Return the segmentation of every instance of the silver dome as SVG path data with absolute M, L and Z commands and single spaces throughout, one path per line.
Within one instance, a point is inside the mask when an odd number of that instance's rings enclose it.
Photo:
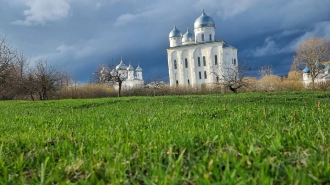
M 109 73 L 112 75 L 116 75 L 116 70 L 115 69 L 111 69 L 113 70 Z
M 142 72 L 142 69 L 139 65 L 139 63 L 137 69 L 136 67 L 136 72 Z
M 173 29 L 169 34 L 170 39 L 172 37 L 181 37 L 182 35 L 180 31 L 176 28 L 176 24 Z
M 122 59 L 121 59 L 120 63 L 116 66 L 116 70 L 126 70 L 127 67 L 126 66 L 123 62 Z
M 310 69 L 306 66 L 303 70 L 302 72 L 305 73 L 310 73 Z
M 132 65 L 130 63 L 128 67 L 127 66 L 127 71 L 134 71 L 134 69 Z
M 204 13 L 204 9 L 203 12 L 201 16 L 197 18 L 194 24 L 194 28 L 197 29 L 195 28 L 208 27 L 215 27 L 215 24 L 212 18 L 208 16 Z
M 325 68 L 325 72 L 326 71 L 330 70 L 330 64 L 326 66 L 328 67 Z
M 194 41 L 194 39 L 193 35 L 189 30 L 189 28 L 187 28 L 187 32 L 183 35 L 182 42 L 190 42 Z

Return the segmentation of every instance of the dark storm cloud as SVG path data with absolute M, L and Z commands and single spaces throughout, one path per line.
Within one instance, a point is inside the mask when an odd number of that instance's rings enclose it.
M 142 1 L 134 0 L 58 0 L 54 1 L 48 0 L 0 0 L 0 33 L 6 34 L 8 43 L 24 51 L 32 61 L 38 58 L 45 58 L 51 63 L 67 70 L 80 81 L 88 81 L 93 72 L 100 65 L 113 61 L 117 63 L 122 55 L 125 63 L 131 62 L 135 68 L 139 62 L 144 71 L 144 78 L 153 78 L 160 75 L 168 77 L 166 48 L 169 46 L 168 35 L 174 24 L 184 33 L 187 26 L 192 30 L 194 21 L 201 13 L 203 6 L 206 13 L 213 18 L 216 23 L 216 37 L 239 49 L 239 55 L 249 60 L 252 75 L 256 75 L 256 69 L 261 65 L 269 63 L 273 65 L 274 72 L 279 75 L 285 75 L 289 69 L 297 45 L 304 39 L 316 36 L 330 38 L 329 10 L 330 0 L 279 0 L 275 1 L 267 0 L 238 0 L 234 3 L 230 0 L 200 0 L 193 3 L 189 0 L 159 0 L 155 1 L 149 0 Z

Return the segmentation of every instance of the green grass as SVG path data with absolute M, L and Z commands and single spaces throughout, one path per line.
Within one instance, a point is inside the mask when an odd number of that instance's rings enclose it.
M 0 184 L 67 184 L 71 183 L 84 184 L 235 184 L 330 184 L 330 92 L 279 92 L 275 93 L 251 93 L 189 96 L 139 97 L 110 98 L 81 100 L 37 101 L 8 101 L 0 102 Z

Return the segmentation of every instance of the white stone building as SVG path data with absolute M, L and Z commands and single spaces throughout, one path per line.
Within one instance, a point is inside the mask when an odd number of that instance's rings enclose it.
M 215 33 L 216 28 L 213 19 L 205 14 L 203 9 L 202 15 L 195 20 L 194 27 L 194 35 L 188 28 L 184 36 L 174 25 L 174 29 L 170 32 L 169 37 L 170 46 L 167 50 L 170 86 L 189 86 L 198 87 L 204 84 L 208 85 L 223 81 L 229 77 L 232 78 L 236 78 L 238 69 L 237 50 L 236 48 L 228 45 L 222 40 L 216 40 Z
M 142 75 L 142 71 L 143 71 L 139 64 L 138 65 L 135 70 L 134 67 L 130 64 L 130 62 L 128 66 L 124 64 L 123 60 L 121 59 L 119 64 L 110 72 L 111 75 L 115 75 L 118 73 L 121 79 L 123 80 L 122 85 L 122 89 L 128 90 L 134 87 L 142 87 L 144 84 L 143 76 Z M 114 82 L 116 83 L 112 84 L 117 91 L 119 87 L 118 82 Z M 101 71 L 101 74 L 105 73 Z
M 320 64 L 320 67 L 325 69 L 320 70 L 320 72 L 316 77 L 314 80 L 314 82 L 315 84 L 320 83 L 324 83 L 328 81 L 330 81 L 330 63 L 328 66 L 324 67 L 324 65 Z M 309 84 L 313 83 L 312 82 L 312 77 L 310 75 L 310 68 L 306 66 L 303 70 L 302 73 L 302 81 L 305 88 L 307 88 Z M 317 66 L 318 66 L 318 64 L 314 64 Z

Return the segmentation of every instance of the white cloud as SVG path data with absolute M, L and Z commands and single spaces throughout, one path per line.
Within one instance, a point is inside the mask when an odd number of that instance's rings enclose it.
M 127 24 L 128 23 L 133 21 L 137 19 L 140 15 L 135 15 L 128 13 L 126 14 L 120 15 L 117 19 L 114 25 L 117 26 L 122 26 Z
M 59 20 L 68 16 L 70 9 L 70 5 L 67 0 L 27 0 L 26 5 L 30 8 L 24 11 L 25 19 L 23 20 L 18 20 L 13 22 L 13 24 L 30 26 L 33 25 L 44 24 L 48 22 L 55 21 Z
M 102 3 L 98 2 L 97 1 L 96 5 L 95 5 L 98 10 L 100 8 L 104 5 Z
M 234 4 L 232 0 L 224 0 L 220 1 L 216 0 L 199 0 L 199 1 L 195 6 L 196 10 L 198 8 L 206 8 L 208 13 L 210 9 L 216 11 L 216 14 L 226 19 L 242 13 L 256 5 L 260 4 L 265 1 L 263 0 L 236 0 Z
M 268 37 L 266 38 L 263 46 L 261 47 L 257 47 L 252 53 L 253 56 L 257 57 L 276 54 L 285 53 L 295 52 L 299 44 L 303 41 L 309 38 L 314 37 L 322 37 L 326 38 L 330 40 L 330 21 L 325 21 L 315 24 L 315 25 L 313 29 L 309 31 L 306 31 L 305 33 L 288 44 L 284 46 L 279 46 L 276 42 L 275 40 L 277 40 L 284 36 L 290 35 L 299 32 L 296 30 L 291 30 L 293 31 L 288 30 L 284 31 L 279 34 L 272 37 Z
M 274 40 L 273 40 L 269 37 L 265 39 L 264 46 L 256 48 L 253 52 L 253 56 L 257 57 L 273 54 L 278 53 L 279 49 L 278 49 L 276 44 Z
M 287 47 L 287 49 L 291 51 L 295 51 L 299 44 L 303 41 L 309 38 L 314 37 L 321 37 L 326 38 L 330 40 L 330 21 L 322 21 L 324 22 L 317 23 L 311 31 L 308 31 L 306 32 L 301 36 L 292 41 Z

